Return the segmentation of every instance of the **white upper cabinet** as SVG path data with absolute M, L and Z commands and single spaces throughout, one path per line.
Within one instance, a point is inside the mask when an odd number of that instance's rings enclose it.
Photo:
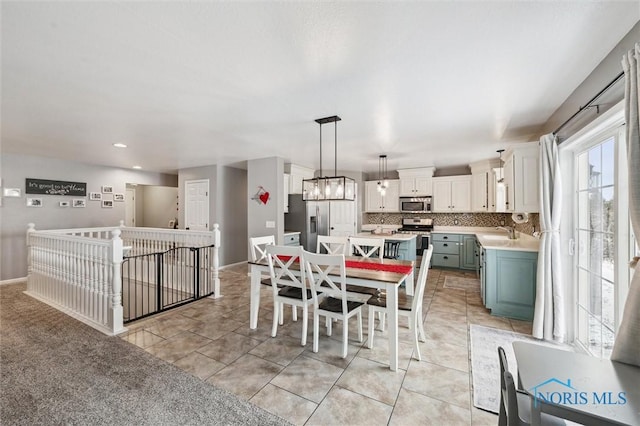
M 496 181 L 493 174 L 493 168 L 499 166 L 500 159 L 496 159 L 479 161 L 469 165 L 472 173 L 471 178 L 472 182 L 471 201 L 471 211 L 476 212 L 495 212 L 495 189 Z
M 305 179 L 310 179 L 314 177 L 314 170 L 309 168 L 293 164 L 285 164 L 285 172 L 290 175 L 289 182 L 289 194 L 303 194 L 303 186 L 302 181 Z
M 471 184 L 472 180 L 469 174 L 464 176 L 459 176 L 439 177 L 433 178 L 433 211 L 442 213 L 459 212 L 471 212 Z
M 539 211 L 539 184 L 538 180 L 539 172 L 539 146 L 538 142 L 532 142 L 530 143 L 525 143 L 509 148 L 506 152 L 506 158 L 504 166 L 504 177 L 507 190 L 507 197 L 506 204 L 508 212 L 522 212 L 535 213 Z
M 489 195 L 488 176 L 488 172 L 477 173 L 472 174 L 472 212 L 485 212 L 489 211 Z
M 435 168 L 433 167 L 422 167 L 424 168 L 403 169 L 398 171 L 400 179 L 399 188 L 399 197 L 417 197 L 432 196 L 432 179 Z
M 399 212 L 399 194 L 400 180 L 388 180 L 389 185 L 383 197 L 377 187 L 377 181 L 369 181 L 365 182 L 365 212 Z

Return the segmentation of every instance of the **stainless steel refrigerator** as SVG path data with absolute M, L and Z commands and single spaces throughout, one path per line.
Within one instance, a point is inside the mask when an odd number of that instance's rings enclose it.
M 316 252 L 317 243 L 317 235 L 329 235 L 329 202 L 325 201 L 318 202 L 314 201 L 302 201 L 302 195 L 289 195 L 289 212 L 285 214 L 285 231 L 300 231 L 300 241 L 306 251 Z

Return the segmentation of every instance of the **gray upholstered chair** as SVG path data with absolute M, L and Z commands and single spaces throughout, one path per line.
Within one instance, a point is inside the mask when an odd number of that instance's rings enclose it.
M 498 347 L 498 352 L 500 364 L 500 370 L 501 394 L 499 418 L 498 426 L 526 426 L 531 424 L 531 403 L 530 396 L 524 392 L 516 390 L 513 376 L 508 370 L 508 366 L 505 352 L 502 347 Z M 552 416 L 545 413 L 541 413 L 541 424 L 550 426 L 561 425 L 566 425 L 565 421 L 557 417 Z

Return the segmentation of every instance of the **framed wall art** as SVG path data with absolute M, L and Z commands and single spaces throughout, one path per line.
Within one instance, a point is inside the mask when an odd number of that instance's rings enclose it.
M 113 200 L 102 200 L 102 207 L 105 208 L 113 208 Z
M 109 185 L 106 185 L 102 186 L 102 193 L 105 194 L 112 194 L 113 192 L 113 186 Z
M 113 196 L 113 201 L 120 202 L 124 202 L 125 200 L 125 195 L 121 193 L 114 193 Z
M 30 207 L 42 207 L 43 203 L 42 199 L 40 198 L 27 198 L 26 203 L 27 206 Z
M 72 207 L 77 208 L 82 208 L 86 207 L 86 200 L 84 199 L 73 199 L 72 206 Z
M 102 200 L 102 193 L 98 192 L 90 192 L 89 196 L 89 200 L 95 201 L 99 201 Z
M 22 193 L 21 189 L 19 188 L 5 188 L 4 187 L 3 192 L 4 197 L 21 197 Z

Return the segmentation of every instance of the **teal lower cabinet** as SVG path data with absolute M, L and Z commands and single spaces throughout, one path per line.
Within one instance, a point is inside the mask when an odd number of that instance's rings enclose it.
M 483 249 L 483 261 L 481 277 L 481 289 L 485 306 L 491 310 L 492 315 L 500 316 L 522 320 L 531 321 L 534 313 L 536 290 L 537 260 L 537 252 L 536 252 Z
M 460 268 L 470 270 L 477 270 L 479 259 L 476 247 L 476 239 L 475 235 L 461 235 L 462 244 L 460 246 Z
M 432 267 L 460 268 L 460 249 L 461 235 L 455 234 L 437 234 L 431 233 L 431 243 L 434 248 L 432 256 Z

